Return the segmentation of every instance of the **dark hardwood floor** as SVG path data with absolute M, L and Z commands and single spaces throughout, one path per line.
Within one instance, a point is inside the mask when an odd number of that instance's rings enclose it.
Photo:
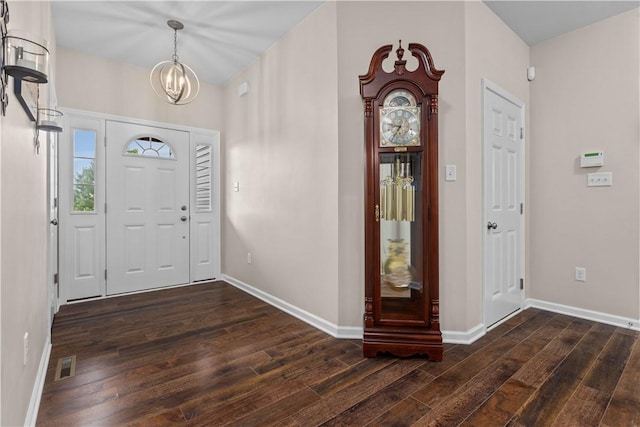
M 360 340 L 337 340 L 223 282 L 218 282 L 63 306 L 53 325 L 53 347 L 37 425 L 81 426 L 98 425 L 276 426 L 406 426 L 410 425 L 465 426 L 640 426 L 640 349 L 637 332 L 530 308 L 492 330 L 471 345 L 445 345 L 444 361 L 438 363 L 419 358 L 399 359 L 391 358 L 363 359 Z M 76 376 L 54 382 L 54 373 L 59 357 L 77 355 Z

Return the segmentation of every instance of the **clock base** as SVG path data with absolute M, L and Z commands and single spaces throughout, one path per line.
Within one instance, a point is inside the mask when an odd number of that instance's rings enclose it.
M 363 356 L 369 358 L 375 357 L 379 354 L 387 353 L 399 357 L 407 357 L 419 355 L 428 357 L 432 361 L 441 361 L 443 356 L 443 346 L 441 333 L 437 331 L 429 331 L 425 333 L 415 332 L 407 332 L 376 330 L 378 331 L 365 331 L 363 341 Z

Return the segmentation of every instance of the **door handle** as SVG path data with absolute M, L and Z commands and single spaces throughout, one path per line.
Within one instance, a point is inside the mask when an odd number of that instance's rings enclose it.
M 187 210 L 187 206 L 186 205 L 182 205 L 181 208 L 182 211 L 186 211 Z
M 180 220 L 184 222 L 187 221 L 187 216 L 181 216 Z
M 488 230 L 495 229 L 493 230 L 497 229 L 498 225 L 495 222 L 493 223 L 489 221 L 487 225 L 487 228 Z
M 55 218 L 51 220 L 50 223 L 51 224 L 55 226 L 59 225 L 58 224 L 58 220 Z

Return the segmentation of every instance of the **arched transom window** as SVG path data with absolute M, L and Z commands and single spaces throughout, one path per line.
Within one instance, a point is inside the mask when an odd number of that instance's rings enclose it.
M 175 157 L 174 152 L 170 144 L 151 136 L 146 136 L 137 138 L 129 143 L 126 148 L 126 154 L 131 155 L 135 155 L 149 157 L 169 159 L 174 159 Z

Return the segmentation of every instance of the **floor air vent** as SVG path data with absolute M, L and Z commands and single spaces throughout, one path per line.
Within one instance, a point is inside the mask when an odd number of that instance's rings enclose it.
M 74 355 L 72 356 L 65 357 L 58 359 L 55 375 L 55 381 L 75 376 L 76 356 Z

